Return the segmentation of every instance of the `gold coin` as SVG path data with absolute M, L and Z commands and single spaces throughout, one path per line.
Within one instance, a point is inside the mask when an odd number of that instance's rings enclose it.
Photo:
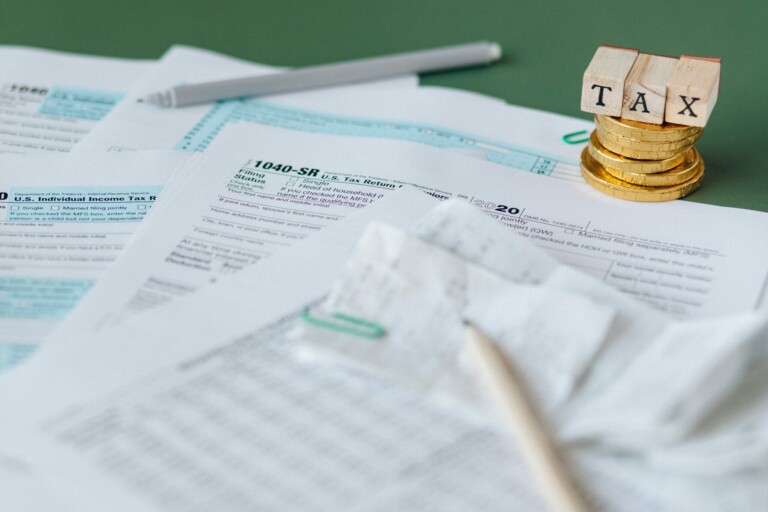
M 590 137 L 590 142 L 588 146 L 591 156 L 604 166 L 621 171 L 639 174 L 652 173 L 658 173 L 667 171 L 683 163 L 688 153 L 680 153 L 670 158 L 659 160 L 639 160 L 624 157 L 605 148 L 600 142 L 597 137 L 596 131 L 593 131 Z
M 634 121 L 602 115 L 595 115 L 596 124 L 603 126 L 612 133 L 634 139 L 649 141 L 669 142 L 689 138 L 702 132 L 703 128 L 699 127 L 687 126 L 666 123 L 659 125 Z
M 701 165 L 703 165 L 701 157 L 695 148 L 691 148 L 686 154 L 686 158 L 683 163 L 671 170 L 665 172 L 655 173 L 635 173 L 623 171 L 604 166 L 605 171 L 620 180 L 634 184 L 652 187 L 661 187 L 681 184 L 689 180 L 696 175 Z
M 581 173 L 587 183 L 598 190 L 614 197 L 627 200 L 649 202 L 660 202 L 672 200 L 688 195 L 699 187 L 703 178 L 704 167 L 702 162 L 697 173 L 690 179 L 683 183 L 669 186 L 653 187 L 633 184 L 618 179 L 606 172 L 603 166 L 591 157 L 586 147 L 581 154 Z
M 644 151 L 671 151 L 678 150 L 685 147 L 691 146 L 698 138 L 698 134 L 688 138 L 672 142 L 665 142 L 647 141 L 635 139 L 614 134 L 601 126 L 597 126 L 596 129 L 602 139 L 610 140 L 622 147 Z
M 624 147 L 608 139 L 603 138 L 600 131 L 596 131 L 599 142 L 608 150 L 618 154 L 627 158 L 643 160 L 664 160 L 672 158 L 687 151 L 691 147 L 690 145 L 679 149 L 671 150 L 643 150 Z

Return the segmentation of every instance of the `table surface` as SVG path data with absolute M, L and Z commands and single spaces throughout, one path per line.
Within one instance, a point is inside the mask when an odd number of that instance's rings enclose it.
M 699 0 L 687 2 L 648 0 L 641 2 L 521 2 L 513 0 L 390 0 L 383 2 L 340 0 L 309 1 L 305 0 L 134 0 L 127 2 L 104 0 L 2 0 L 0 7 L 0 44 L 26 45 L 79 53 L 136 58 L 158 58 L 171 44 L 180 43 L 207 48 L 257 62 L 280 66 L 300 66 L 482 40 L 498 41 L 506 54 L 502 62 L 490 67 L 423 76 L 422 83 L 466 89 L 504 98 L 507 102 L 589 119 L 579 109 L 581 77 L 598 44 L 609 44 L 637 48 L 644 52 L 677 56 L 683 54 L 723 57 L 722 88 L 718 103 L 698 147 L 707 164 L 704 186 L 686 200 L 704 203 L 768 211 L 768 167 L 764 164 L 761 115 L 768 116 L 764 95 L 768 81 L 768 61 L 763 54 L 768 47 L 768 2 L 761 0 L 733 3 Z

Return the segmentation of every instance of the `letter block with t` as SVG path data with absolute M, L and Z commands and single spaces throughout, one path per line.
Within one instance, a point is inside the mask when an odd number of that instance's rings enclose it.
M 667 83 L 665 122 L 693 126 L 704 127 L 716 102 L 719 90 L 721 59 L 686 56 L 682 56 L 679 60 Z
M 674 58 L 648 54 L 639 54 L 625 82 L 623 106 L 621 114 L 622 118 L 635 121 L 656 124 L 662 124 L 664 120 L 668 80 L 675 68 L 678 61 Z
M 600 46 L 597 50 L 584 74 L 581 102 L 582 111 L 611 116 L 620 116 L 622 111 L 623 97 L 625 80 L 639 53 L 637 50 L 607 46 Z

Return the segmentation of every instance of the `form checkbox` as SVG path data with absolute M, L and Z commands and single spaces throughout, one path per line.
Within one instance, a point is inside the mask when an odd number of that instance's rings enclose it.
M 55 205 L 52 205 L 50 209 L 53 210 L 59 210 L 59 206 Z
M 17 205 L 13 205 L 9 208 L 12 210 L 19 210 L 19 206 Z
M 146 210 L 146 205 L 138 205 L 137 208 L 139 210 Z
M 572 229 L 565 229 L 564 232 L 566 234 L 570 234 L 574 233 L 574 230 Z

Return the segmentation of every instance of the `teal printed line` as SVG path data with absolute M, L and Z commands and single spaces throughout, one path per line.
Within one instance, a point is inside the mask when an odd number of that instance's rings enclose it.
M 229 122 L 234 121 L 234 116 L 233 112 L 239 107 L 242 100 L 227 100 L 216 102 L 214 106 L 206 114 L 182 139 L 176 146 L 175 149 L 180 150 L 202 152 L 211 143 L 225 125 Z
M 124 97 L 122 93 L 70 87 L 54 86 L 48 93 L 39 111 L 42 114 L 94 121 L 99 121 Z
M 0 318 L 5 318 L 29 320 L 60 320 L 72 309 L 93 284 L 94 280 L 88 279 L 64 279 L 9 277 L 0 277 Z
M 559 161 L 576 166 L 578 162 L 549 155 L 539 154 L 517 146 L 438 127 L 397 121 L 343 117 L 281 106 L 256 99 L 236 99 L 217 102 L 211 109 L 181 140 L 174 148 L 189 151 L 204 151 L 227 123 L 240 121 L 249 122 L 302 131 L 340 135 L 400 140 L 420 143 L 441 148 L 452 148 L 483 152 L 486 160 L 513 168 L 541 175 L 550 175 Z
M 162 189 L 162 186 L 150 185 L 148 186 L 94 187 L 26 187 L 10 189 L 6 205 L 6 220 L 18 222 L 76 223 L 117 222 L 139 222 L 145 217 Z
M 33 345 L 26 344 L 4 343 L 0 343 L 0 373 L 1 373 L 21 362 L 33 354 L 37 347 Z

